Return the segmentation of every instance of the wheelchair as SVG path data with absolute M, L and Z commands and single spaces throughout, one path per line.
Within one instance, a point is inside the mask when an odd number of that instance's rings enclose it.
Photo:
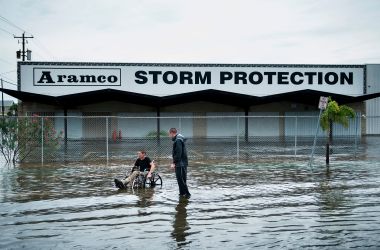
M 162 186 L 162 179 L 160 175 L 156 172 L 154 171 L 149 179 L 147 176 L 148 173 L 145 171 L 141 173 L 133 180 L 131 187 L 133 188 L 131 189 L 138 188 L 153 187 L 158 186 Z

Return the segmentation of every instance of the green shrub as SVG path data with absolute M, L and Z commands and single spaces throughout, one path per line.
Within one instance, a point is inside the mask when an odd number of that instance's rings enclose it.
M 0 150 L 7 162 L 12 162 L 14 163 L 23 161 L 28 156 L 35 150 L 43 145 L 45 151 L 50 153 L 56 151 L 59 147 L 63 132 L 57 133 L 54 128 L 54 124 L 52 119 L 40 117 L 36 115 L 29 117 L 24 117 L 20 118 L 15 116 L 7 116 L 0 118 L 0 129 L 1 133 L 0 138 Z
M 145 136 L 148 137 L 157 137 L 157 131 L 151 131 Z M 159 133 L 160 137 L 166 137 L 168 136 L 168 132 L 163 130 L 162 129 Z

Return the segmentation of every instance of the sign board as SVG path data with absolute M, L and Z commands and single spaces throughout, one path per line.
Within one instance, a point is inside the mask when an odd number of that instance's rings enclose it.
M 321 96 L 319 102 L 318 108 L 322 110 L 325 110 L 327 106 L 328 102 L 328 97 L 325 97 Z
M 257 64 L 253 65 L 245 64 L 170 64 L 96 63 L 60 63 L 38 62 L 19 62 L 18 66 L 19 78 L 19 90 L 27 92 L 53 96 L 58 96 L 105 89 L 112 89 L 161 97 L 211 89 L 260 97 L 308 89 L 313 90 L 352 96 L 359 96 L 363 94 L 364 84 L 364 65 L 263 65 Z

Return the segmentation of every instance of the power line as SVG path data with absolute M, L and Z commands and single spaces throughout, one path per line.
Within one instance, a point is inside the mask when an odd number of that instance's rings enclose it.
M 13 80 L 4 76 L 0 77 L 3 79 L 3 81 L 15 86 L 19 86 L 15 83 L 13 82 L 10 82 Z M 8 81 L 4 80 L 4 78 L 9 80 L 11 81 Z
M 0 31 L 1 29 L 2 31 L 11 35 L 14 35 L 12 33 L 0 27 Z
M 3 82 L 16 86 L 17 86 L 17 84 L 7 81 L 3 79 Z
M 45 60 L 46 58 L 45 54 L 42 54 L 38 52 L 37 53 L 35 49 L 34 52 L 33 52 L 36 58 L 37 57 L 41 58 L 41 60 Z
M 46 46 L 38 39 L 34 37 L 33 36 L 32 34 L 19 26 L 15 24 L 6 18 L 0 15 L 0 20 L 1 20 L 14 27 L 18 29 L 23 32 L 23 33 L 22 37 L 16 37 L 15 35 L 8 31 L 4 29 L 0 28 L 0 29 L 9 34 L 14 36 L 14 38 L 22 38 L 23 40 L 23 46 L 24 49 L 24 43 L 24 39 L 29 38 L 35 38 L 36 41 L 35 42 L 32 40 L 36 46 L 40 48 L 43 52 L 49 56 L 49 57 L 54 58 L 53 54 L 48 50 Z M 22 54 L 23 58 L 23 62 L 25 59 L 25 53 L 27 53 L 23 50 Z M 27 33 L 31 35 L 32 36 L 26 37 L 25 38 L 25 33 Z
M 10 73 L 15 72 L 18 70 L 16 69 L 13 70 L 1 73 L 0 74 L 1 75 L 7 74 Z
M 18 29 L 24 32 L 31 34 L 32 33 L 28 32 L 24 29 L 19 26 L 18 26 L 15 24 L 11 22 L 11 21 L 4 17 L 0 15 L 0 20 L 1 20 Z
M 5 81 L 2 77 L 3 82 L 16 86 L 18 85 L 14 83 L 6 80 Z
M 31 41 L 38 47 L 45 52 L 45 55 L 46 53 L 49 57 L 54 58 L 53 54 L 48 50 L 46 46 L 44 46 L 44 45 L 38 38 L 34 38 L 36 39 Z
M 10 62 L 10 61 L 0 58 L 0 62 L 1 60 L 2 62 L 10 65 L 14 65 L 15 64 Z

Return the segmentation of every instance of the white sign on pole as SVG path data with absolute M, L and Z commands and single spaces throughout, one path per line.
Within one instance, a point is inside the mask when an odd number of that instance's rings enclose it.
M 319 102 L 318 108 L 322 110 L 323 108 L 323 110 L 326 109 L 328 101 L 328 97 L 325 97 L 321 96 Z

